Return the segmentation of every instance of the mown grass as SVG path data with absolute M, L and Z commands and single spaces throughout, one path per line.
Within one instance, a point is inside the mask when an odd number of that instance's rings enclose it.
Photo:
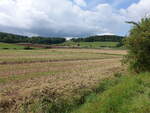
M 110 80 L 106 81 L 106 82 L 103 89 L 104 89 L 104 92 L 95 94 L 95 93 L 88 97 L 85 103 L 79 108 L 73 111 L 72 113 L 150 113 L 150 73 L 146 73 L 135 76 L 133 75 L 124 77 L 120 77 L 119 81 L 117 80 L 115 84 L 113 83 L 112 85 L 112 80 L 108 81 Z
M 76 42 L 68 41 L 66 42 L 58 45 L 64 46 L 75 47 L 88 48 L 95 48 L 108 47 L 112 47 L 110 48 L 115 47 L 116 47 L 118 43 L 119 42 Z
M 0 49 L 24 49 L 24 46 L 20 46 L 15 44 L 1 43 L 0 44 Z

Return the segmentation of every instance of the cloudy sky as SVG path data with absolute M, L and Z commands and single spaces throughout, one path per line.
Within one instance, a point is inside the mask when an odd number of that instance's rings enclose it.
M 30 35 L 53 36 L 65 36 L 69 37 L 74 36 L 74 37 L 79 36 L 84 36 L 97 34 L 110 33 L 120 35 L 126 35 L 131 26 L 124 22 L 130 20 L 139 21 L 141 18 L 150 14 L 150 0 L 0 0 L 0 32 L 7 32 L 20 34 L 27 35 L 32 36 Z

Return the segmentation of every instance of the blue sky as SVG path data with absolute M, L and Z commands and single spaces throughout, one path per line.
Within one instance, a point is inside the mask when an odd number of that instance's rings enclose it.
M 87 2 L 87 7 L 85 8 L 90 9 L 94 7 L 99 4 L 107 3 L 111 5 L 116 8 L 120 9 L 121 8 L 126 8 L 130 6 L 130 5 L 134 3 L 138 3 L 140 1 L 138 0 L 85 0 L 86 4 Z
M 78 37 L 85 36 L 108 33 L 108 34 L 127 35 L 129 30 L 131 26 L 124 22 L 130 20 L 134 21 L 138 21 L 142 18 L 150 14 L 150 0 L 0 0 L 0 32 L 7 32 L 20 34 L 32 36 L 38 35 L 45 36 L 51 36 L 74 37 Z

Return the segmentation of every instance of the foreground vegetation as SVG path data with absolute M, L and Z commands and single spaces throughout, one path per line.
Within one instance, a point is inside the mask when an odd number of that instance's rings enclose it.
M 80 107 L 74 110 L 72 113 L 149 113 L 150 111 L 150 73 L 142 73 L 144 74 L 125 76 L 121 76 L 117 74 L 118 77 L 116 78 L 105 80 L 101 83 L 100 88 L 101 92 L 97 93 L 93 93 L 89 96 L 86 99 L 85 103 Z
M 150 71 L 150 18 L 143 18 L 142 20 L 137 23 L 135 22 L 127 22 L 133 24 L 133 26 L 128 37 L 125 41 L 125 44 L 128 50 L 128 54 L 126 55 L 124 59 L 124 63 L 126 63 L 131 71 L 138 73 L 148 71 Z
M 114 77 L 108 79 L 108 78 L 101 81 L 99 85 L 91 90 L 87 90 L 81 91 L 80 89 L 79 97 L 75 96 L 74 98 L 68 98 L 72 101 L 63 100 L 63 99 L 58 101 L 58 103 L 52 103 L 48 101 L 41 101 L 44 103 L 46 102 L 48 106 L 45 107 L 44 112 L 41 108 L 42 108 L 43 103 L 38 103 L 37 105 L 39 109 L 35 108 L 37 109 L 32 108 L 37 112 L 39 110 L 42 110 L 41 112 L 52 113 L 149 113 L 150 111 L 150 73 L 144 73 L 137 75 L 123 75 L 120 73 L 116 73 Z
M 34 93 L 32 97 L 21 106 L 20 112 L 25 113 L 29 112 L 38 113 L 149 113 L 150 111 L 150 73 L 144 73 L 137 75 L 123 75 L 120 73 L 116 73 L 115 75 L 108 78 L 105 78 L 99 83 L 100 84 L 90 88 L 82 86 L 74 92 L 74 95 L 67 97 L 61 94 L 53 94 L 57 92 L 51 92 L 48 87 L 40 92 L 42 93 L 36 92 Z

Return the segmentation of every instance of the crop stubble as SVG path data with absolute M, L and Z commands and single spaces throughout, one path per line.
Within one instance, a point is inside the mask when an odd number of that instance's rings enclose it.
M 118 70 L 120 70 L 120 66 L 121 64 L 120 62 L 121 56 L 115 55 L 110 55 L 112 54 L 125 54 L 124 50 L 122 53 L 121 52 L 121 50 L 117 51 L 113 50 L 90 50 L 82 49 L 84 50 L 70 49 L 64 49 L 66 50 L 60 49 L 54 49 L 52 50 L 36 50 L 32 52 L 30 51 L 24 51 L 24 55 L 23 53 L 19 51 L 15 53 L 8 52 L 8 54 L 11 60 L 6 64 L 4 65 L 0 65 L 0 104 L 12 103 L 12 105 L 8 105 L 8 108 L 12 106 L 12 108 L 14 108 L 13 106 L 17 105 L 22 102 L 24 98 L 30 98 L 30 97 L 34 91 L 39 91 L 39 92 L 46 88 L 48 88 L 50 91 L 63 96 L 66 97 L 73 95 L 75 95 L 74 91 L 80 89 L 85 88 L 89 88 L 89 89 L 93 87 L 101 80 L 112 75 L 112 74 Z M 13 57 L 17 57 L 18 53 L 20 56 L 24 56 L 28 58 L 33 55 L 35 59 L 37 57 L 45 61 L 45 55 L 48 56 L 47 58 L 51 59 L 54 62 L 37 62 L 39 61 L 32 63 L 33 62 L 25 63 L 21 62 L 20 64 L 10 64 L 8 63 L 12 61 Z M 0 55 L 1 60 L 2 58 L 3 60 L 3 56 L 7 56 L 7 52 L 3 52 L 6 54 Z M 63 59 L 66 55 L 69 60 L 69 61 Z M 59 59 L 56 63 L 55 59 Z M 54 53 L 49 53 L 52 52 Z M 103 54 L 106 53 L 108 54 Z

